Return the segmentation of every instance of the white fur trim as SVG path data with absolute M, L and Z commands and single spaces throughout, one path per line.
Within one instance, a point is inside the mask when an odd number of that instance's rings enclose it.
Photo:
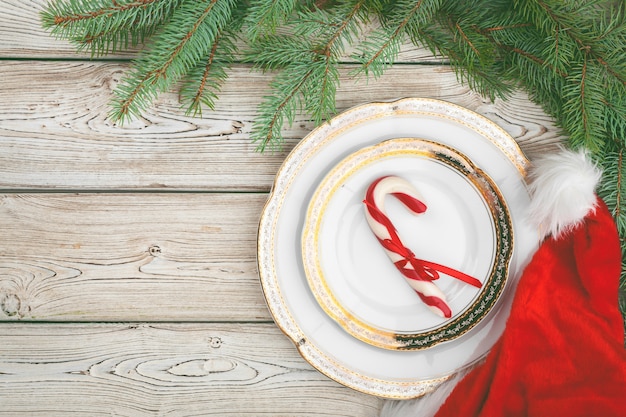
M 550 235 L 557 238 L 579 225 L 588 214 L 595 209 L 597 199 L 595 193 L 595 189 L 601 178 L 601 171 L 593 162 L 586 151 L 574 151 L 562 149 L 559 153 L 549 154 L 532 161 L 529 177 L 529 189 L 531 196 L 531 202 L 529 212 L 529 218 L 531 222 L 538 226 L 543 237 Z

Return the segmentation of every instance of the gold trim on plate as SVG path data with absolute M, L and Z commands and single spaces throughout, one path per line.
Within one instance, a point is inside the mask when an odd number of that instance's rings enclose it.
M 257 261 L 261 286 L 270 312 L 281 331 L 291 339 L 304 359 L 315 368 L 332 379 L 344 385 L 365 393 L 387 398 L 405 399 L 418 397 L 433 390 L 452 375 L 442 375 L 430 378 L 379 378 L 364 374 L 364 368 L 356 369 L 338 361 L 331 350 L 322 350 L 302 329 L 293 306 L 285 299 L 283 285 L 285 279 L 302 280 L 302 285 L 306 286 L 306 277 L 279 277 L 277 264 L 283 254 L 277 253 L 277 227 L 294 181 L 307 171 L 307 165 L 321 152 L 352 129 L 367 121 L 375 121 L 393 117 L 406 118 L 431 117 L 440 120 L 447 120 L 455 124 L 462 125 L 479 135 L 502 152 L 503 156 L 515 167 L 523 181 L 528 163 L 518 144 L 500 127 L 483 116 L 457 105 L 434 99 L 407 98 L 389 102 L 375 102 L 354 107 L 342 113 L 315 129 L 299 142 L 287 157 L 277 172 L 270 194 L 261 214 L 257 238 Z M 357 149 L 344 149 L 343 157 Z M 522 248 L 524 258 L 530 249 Z M 305 209 L 308 202 L 298 201 Z M 387 136 L 379 141 L 392 138 Z

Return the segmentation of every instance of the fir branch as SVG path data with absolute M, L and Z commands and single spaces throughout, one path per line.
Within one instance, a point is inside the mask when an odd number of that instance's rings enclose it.
M 383 26 L 370 35 L 369 39 L 364 42 L 362 52 L 355 57 L 361 62 L 360 72 L 366 75 L 370 73 L 375 77 L 381 76 L 385 69 L 393 64 L 399 52 L 401 43 L 408 29 L 412 28 L 415 33 L 421 24 L 430 21 L 441 5 L 441 0 L 420 0 L 416 1 L 400 0 L 393 3 L 391 10 L 387 9 L 380 16 Z
M 477 55 L 467 56 L 467 50 L 472 48 L 465 48 L 447 31 L 438 24 L 422 26 L 417 35 L 412 36 L 413 41 L 427 46 L 434 55 L 444 56 L 448 58 L 459 82 L 468 84 L 470 88 L 480 94 L 493 100 L 497 97 L 504 98 L 513 91 L 514 85 L 501 76 L 504 71 L 499 61 L 495 60 L 489 63 L 469 63 L 469 59 L 475 59 Z
M 122 121 L 133 116 L 137 117 L 156 97 L 158 93 L 166 91 L 207 56 L 219 32 L 229 23 L 232 10 L 236 5 L 234 0 L 187 1 L 175 12 L 171 19 L 149 48 L 145 50 L 136 62 L 133 70 L 124 78 L 114 92 L 111 116 L 114 121 Z
M 292 35 L 274 35 L 266 36 L 253 43 L 247 57 L 255 62 L 260 69 L 265 70 L 283 69 L 270 86 L 274 94 L 270 97 L 266 97 L 260 108 L 260 121 L 253 126 L 252 135 L 254 141 L 259 143 L 258 150 L 279 146 L 282 142 L 281 127 L 284 121 L 291 125 L 296 112 L 304 111 L 312 116 L 317 125 L 336 111 L 335 104 L 336 89 L 339 84 L 338 62 L 345 45 L 351 43 L 359 34 L 359 26 L 368 16 L 364 11 L 366 0 L 354 0 L 345 2 L 331 11 L 318 9 L 301 11 L 291 25 Z
M 49 3 L 41 13 L 42 26 L 58 38 L 66 38 L 76 45 L 78 51 L 89 50 L 93 56 L 103 55 L 129 46 L 135 46 L 153 34 L 160 25 L 167 21 L 177 7 L 179 7 L 183 0 L 101 0 L 97 1 L 83 0 L 64 0 Z
M 619 141 L 620 137 L 624 147 L 626 144 L 626 88 L 617 80 L 605 76 L 607 80 L 605 87 L 605 102 L 603 103 L 605 107 L 605 121 L 606 131 L 609 138 L 614 138 L 614 141 Z
M 312 41 L 307 38 L 293 36 L 273 35 L 266 35 L 252 43 L 249 48 L 245 51 L 244 57 L 244 61 L 253 64 L 255 69 L 262 71 L 275 70 L 284 68 L 296 62 L 312 61 L 317 59 L 317 55 L 316 49 Z
M 311 79 L 309 83 L 310 86 L 306 93 L 305 100 L 305 110 L 312 116 L 315 123 L 320 124 L 326 119 L 336 112 L 335 101 L 336 89 L 339 84 L 339 76 L 337 66 L 332 64 L 330 60 L 325 60 L 314 63 Z
M 619 144 L 615 144 L 613 149 L 606 152 L 600 159 L 604 171 L 603 180 L 600 185 L 599 192 L 603 199 L 611 209 L 616 220 L 616 224 L 621 235 L 626 236 L 626 223 L 625 219 L 626 215 L 623 211 L 624 206 L 626 203 L 626 182 L 624 181 L 626 173 L 625 149 L 623 145 Z
M 603 199 L 611 211 L 615 219 L 617 228 L 619 233 L 622 250 L 622 266 L 619 284 L 619 306 L 625 321 L 624 322 L 626 327 L 626 214 L 626 177 L 626 149 L 624 145 L 624 137 L 623 139 L 609 142 L 607 148 L 601 155 L 597 155 L 597 160 L 603 170 L 603 177 L 598 192 L 599 196 Z
M 277 28 L 286 23 L 301 3 L 300 0 L 253 0 L 250 4 L 247 15 L 245 18 L 245 24 L 247 27 L 247 35 L 250 40 L 254 41 L 260 37 L 276 33 Z
M 360 13 L 364 8 L 365 0 L 360 0 L 351 5 L 348 1 L 346 4 L 352 6 L 343 12 L 340 10 L 339 14 L 333 20 L 335 27 L 327 36 L 321 53 L 325 58 L 328 64 L 333 57 L 337 58 L 341 54 L 346 43 L 351 43 L 352 39 L 352 35 L 356 35 L 358 32 L 357 24 L 366 21 L 368 15 Z
M 133 0 L 126 2 L 113 0 L 101 2 L 98 6 L 97 2 L 89 2 L 85 0 L 79 1 L 74 0 L 66 1 L 68 0 L 55 3 L 49 3 L 49 10 L 43 13 L 44 18 L 43 21 L 45 25 L 54 25 L 65 28 L 74 23 L 87 20 L 93 20 L 102 17 L 110 18 L 118 14 L 133 10 L 140 8 L 146 8 L 150 5 L 163 0 Z M 90 9 L 90 11 L 84 11 Z
M 525 2 L 521 13 L 529 16 L 536 34 L 524 37 L 525 41 L 518 40 L 508 45 L 500 45 L 514 53 L 522 54 L 543 67 L 552 68 L 564 81 L 559 89 L 544 85 L 555 96 L 562 96 L 562 101 L 559 105 L 547 107 L 545 99 L 542 103 L 569 135 L 572 146 L 585 146 L 597 153 L 602 147 L 607 135 L 606 124 L 607 83 L 612 84 L 610 77 L 620 76 L 606 61 L 614 58 L 609 54 L 603 53 L 606 49 L 604 44 L 612 41 L 611 34 L 617 35 L 615 17 L 606 16 L 596 5 L 586 4 L 587 10 L 576 26 L 570 16 L 577 16 L 571 4 L 559 2 L 555 3 L 540 0 L 535 2 Z M 534 48 L 540 56 L 534 56 L 519 47 L 525 43 L 524 48 Z M 531 72 L 522 75 L 527 86 Z M 598 20 L 608 23 L 608 29 L 602 24 L 596 24 Z M 542 79 L 547 80 L 545 73 Z M 529 38 L 533 43 L 528 43 Z
M 232 39 L 237 36 L 230 31 L 222 31 L 218 33 L 206 57 L 188 72 L 180 89 L 181 101 L 187 104 L 186 114 L 196 116 L 202 116 L 202 106 L 204 105 L 213 111 L 223 82 L 228 78 L 227 71 L 234 61 L 234 55 L 236 52 L 236 46 Z
M 464 41 L 470 48 L 475 54 L 476 56 L 480 56 L 480 52 L 474 45 L 471 40 L 465 33 L 461 27 L 458 21 L 454 23 L 450 21 L 449 23 L 452 28 L 458 33 L 459 33 L 461 37 Z
M 314 68 L 309 67 L 304 63 L 297 63 L 290 66 L 276 76 L 270 85 L 270 89 L 276 93 L 266 97 L 259 107 L 259 114 L 252 127 L 251 136 L 254 142 L 257 142 L 257 150 L 263 152 L 269 147 L 273 149 L 279 149 L 283 142 L 281 130 L 285 121 L 291 125 L 295 117 L 296 112 L 303 107 L 302 102 L 302 91 L 313 74 Z
M 582 64 L 579 70 L 568 78 L 569 81 L 564 89 L 565 107 L 563 125 L 570 133 L 570 142 L 575 145 L 583 145 L 594 151 L 598 150 L 605 135 L 604 129 L 598 129 L 603 123 L 599 120 L 591 120 L 594 114 L 598 114 L 597 111 L 602 112 L 602 109 L 594 109 L 601 97 L 597 92 L 592 92 L 590 87 L 592 83 L 588 81 L 588 53 L 584 52 L 584 56 Z
M 550 51 L 552 47 L 556 48 L 556 36 L 552 37 L 536 31 L 532 25 L 520 23 L 520 24 L 510 26 L 506 29 L 495 30 L 478 29 L 480 33 L 491 39 L 495 47 L 497 47 L 503 59 L 508 59 L 508 65 L 512 68 L 518 68 L 519 61 L 512 57 L 511 54 L 516 55 L 521 58 L 539 66 L 548 69 L 561 77 L 566 78 L 568 77 L 566 70 L 570 62 L 561 62 L 557 65 L 548 59 L 551 55 Z M 560 41 L 562 51 L 565 48 Z
M 335 112 L 335 101 L 336 89 L 339 84 L 338 61 L 344 50 L 344 46 L 352 43 L 359 33 L 359 25 L 367 21 L 368 16 L 365 10 L 366 0 L 346 1 L 342 7 L 338 6 L 331 12 L 319 10 L 302 14 L 302 26 L 306 26 L 306 21 L 313 21 L 319 18 L 328 23 L 321 26 L 319 32 L 315 31 L 311 33 L 314 38 L 321 40 L 321 44 L 316 48 L 319 58 L 313 64 L 320 67 L 312 73 L 320 78 L 312 81 L 312 89 L 307 92 L 307 96 L 305 100 L 307 112 L 312 115 L 317 125 Z
M 592 58 L 607 68 L 611 74 L 626 83 L 626 73 L 619 74 L 619 70 L 614 70 L 607 61 L 615 61 L 609 57 L 615 52 L 614 48 L 605 48 L 603 44 L 610 43 L 612 36 L 619 36 L 619 32 L 624 33 L 624 12 L 626 5 L 623 1 L 620 7 L 611 7 L 608 11 L 598 5 L 599 1 L 587 1 L 582 4 L 557 3 L 553 5 L 556 9 L 551 8 L 545 1 L 537 0 L 537 4 L 545 13 L 553 23 L 557 31 L 563 28 L 563 33 L 575 42 L 571 44 L 584 51 Z M 625 50 L 623 49 L 617 58 L 617 62 L 621 63 L 623 68 Z M 552 56 L 558 56 L 558 48 Z M 572 16 L 577 16 L 577 20 L 573 20 Z M 624 40 L 622 36 L 622 46 Z
M 506 71 L 501 57 L 498 53 L 498 48 L 494 47 L 493 37 L 490 33 L 495 26 L 500 30 L 510 27 L 517 27 L 518 24 L 507 19 L 495 19 L 494 15 L 499 17 L 499 9 L 504 10 L 502 6 L 488 8 L 478 6 L 470 14 L 463 3 L 450 1 L 442 3 L 440 8 L 430 21 L 407 33 L 414 44 L 426 46 L 435 55 L 447 57 L 455 72 L 459 81 L 468 84 L 470 88 L 493 100 L 497 97 L 504 98 L 511 92 L 516 84 L 501 75 Z
M 605 53 L 598 50 L 601 49 L 607 49 L 598 44 L 584 43 L 581 39 L 576 39 L 580 49 L 583 50 L 603 67 L 604 67 L 611 76 L 620 81 L 626 87 L 626 69 L 624 57 L 626 53 L 626 49 L 618 50 L 612 49 L 613 53 L 609 52 Z M 626 37 L 623 38 L 622 43 L 626 41 Z M 617 57 L 613 54 L 617 52 Z M 614 64 L 610 64 L 609 62 L 613 62 Z M 612 50 L 609 45 L 609 50 Z

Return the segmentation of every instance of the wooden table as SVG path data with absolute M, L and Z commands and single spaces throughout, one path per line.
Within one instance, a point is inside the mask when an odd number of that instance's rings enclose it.
M 40 28 L 38 16 L 45 0 L 4 0 L 0 14 L 0 410 L 1 416 L 377 416 L 383 400 L 350 390 L 326 378 L 301 359 L 294 346 L 273 323 L 261 291 L 256 264 L 256 236 L 259 217 L 278 168 L 291 148 L 315 126 L 303 116 L 283 131 L 287 140 L 283 152 L 259 155 L 249 138 L 252 119 L 272 77 L 236 64 L 215 111 L 206 111 L 203 118 L 184 117 L 175 91 L 162 95 L 144 117 L 124 126 L 115 126 L 106 117 L 110 95 L 135 53 L 121 53 L 97 61 L 76 53 L 70 45 L 52 38 Z M 354 66 L 345 63 L 336 102 L 340 111 L 363 102 L 409 96 L 444 99 L 481 113 L 509 131 L 530 158 L 551 148 L 561 138 L 548 117 L 522 93 L 492 104 L 459 82 L 448 64 L 407 44 L 397 65 L 376 81 L 357 83 L 347 75 Z

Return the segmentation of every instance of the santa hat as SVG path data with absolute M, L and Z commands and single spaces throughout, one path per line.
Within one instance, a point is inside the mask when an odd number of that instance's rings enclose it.
M 459 375 L 429 397 L 416 401 L 388 403 L 383 409 L 383 417 L 470 416 L 492 417 L 541 416 L 626 416 L 626 351 L 624 347 L 624 323 L 618 307 L 618 289 L 621 266 L 621 248 L 614 220 L 606 205 L 594 192 L 600 178 L 600 172 L 586 153 L 563 150 L 535 161 L 529 177 L 532 200 L 530 214 L 545 235 L 542 243 L 522 273 L 504 332 L 482 363 L 476 366 L 465 375 Z

